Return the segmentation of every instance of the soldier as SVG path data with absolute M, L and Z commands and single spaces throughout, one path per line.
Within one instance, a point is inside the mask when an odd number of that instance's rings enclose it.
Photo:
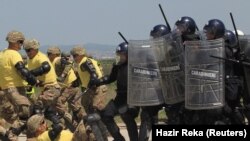
M 138 134 L 137 127 L 135 119 L 137 117 L 139 110 L 139 108 L 133 107 L 129 107 L 127 103 L 127 76 L 128 70 L 127 66 L 128 66 L 127 62 L 128 52 L 128 44 L 124 42 L 120 44 L 119 44 L 116 50 L 116 54 L 118 59 L 116 60 L 116 64 L 114 64 L 111 72 L 109 76 L 106 76 L 100 79 L 99 80 L 96 84 L 96 85 L 105 84 L 109 84 L 116 81 L 117 83 L 117 93 L 115 99 L 108 102 L 108 104 L 102 112 L 102 119 L 103 121 L 106 125 L 110 133 L 114 139 L 116 141 L 125 141 L 124 137 L 121 134 L 117 125 L 114 120 L 114 117 L 118 114 L 119 114 L 126 125 L 130 140 L 133 141 L 138 141 Z
M 80 45 L 76 45 L 70 52 L 73 57 L 74 61 L 77 65 L 77 71 L 80 78 L 82 91 L 83 91 L 82 100 L 82 104 L 85 110 L 88 115 L 87 117 L 84 117 L 85 122 L 92 124 L 93 126 L 97 123 L 98 125 L 98 129 L 102 130 L 100 131 L 92 131 L 95 135 L 96 139 L 103 138 L 103 139 L 107 138 L 106 132 L 102 122 L 100 120 L 99 112 L 103 110 L 105 108 L 106 104 L 105 102 L 107 93 L 107 87 L 104 85 L 97 86 L 96 87 L 95 82 L 102 77 L 103 77 L 103 75 L 100 68 L 96 60 L 87 57 L 86 54 L 85 48 L 84 47 Z M 98 134 L 101 132 L 102 135 Z M 92 122 L 89 121 L 91 120 Z
M 60 95 L 60 87 L 57 82 L 56 74 L 54 68 L 46 55 L 39 51 L 40 44 L 39 43 L 36 39 L 29 39 L 24 41 L 24 49 L 26 53 L 29 58 L 28 63 L 28 67 L 31 72 L 39 81 L 39 82 L 36 86 L 41 88 L 41 92 L 36 102 L 33 107 L 33 112 L 36 113 L 43 113 L 44 110 L 45 117 L 55 123 L 60 122 L 56 107 L 57 102 L 56 104 L 57 99 Z
M 158 105 L 156 106 L 145 106 L 141 107 L 141 115 L 140 113 L 141 123 L 139 133 L 139 141 L 147 141 L 149 138 L 149 134 L 152 129 L 152 125 L 158 123 L 158 111 L 164 106 L 162 105 Z M 151 29 L 150 36 L 151 37 L 154 39 L 161 37 L 170 33 L 170 28 L 167 27 L 167 26 L 160 24 L 155 26 L 154 27 L 152 31 Z
M 27 141 L 38 141 L 36 140 L 43 141 L 71 141 L 73 138 L 73 133 L 68 130 L 63 130 L 63 128 L 60 124 L 54 123 L 52 123 L 52 129 L 48 130 L 47 129 L 47 123 L 44 116 L 39 114 L 34 114 L 36 115 L 31 116 L 27 122 L 27 131 L 31 134 L 30 138 L 27 139 Z
M 30 102 L 26 96 L 25 84 L 23 79 L 27 81 L 31 85 L 35 85 L 37 82 L 36 78 L 32 75 L 30 71 L 26 68 L 21 56 L 18 52 L 21 48 L 25 39 L 24 35 L 18 31 L 12 31 L 7 34 L 6 40 L 9 44 L 8 48 L 2 51 L 0 57 L 0 73 L 1 79 L 0 83 L 1 91 L 0 101 L 1 109 L 1 116 L 8 122 L 13 125 L 14 122 L 17 121 L 17 128 L 11 127 L 9 131 L 8 136 L 10 140 L 17 140 L 17 135 L 25 128 L 23 128 L 30 115 Z M 19 129 L 19 131 L 16 130 Z
M 76 128 L 77 124 L 81 121 L 86 114 L 84 109 L 81 105 L 81 101 L 80 99 L 76 100 L 76 98 L 80 96 L 80 91 L 79 87 L 78 80 L 73 69 L 73 64 L 65 53 L 60 58 L 61 52 L 58 46 L 52 46 L 48 48 L 47 53 L 48 56 L 52 64 L 55 69 L 57 77 L 57 79 L 62 88 L 61 93 L 62 93 L 60 97 L 58 98 L 57 102 L 58 102 L 57 106 L 64 105 L 68 102 L 69 106 L 73 113 L 73 120 L 71 116 L 67 111 L 67 109 L 63 109 L 66 107 L 58 107 L 58 111 L 59 110 L 61 114 L 63 114 L 68 123 L 73 121 L 72 125 L 76 127 L 73 128 Z

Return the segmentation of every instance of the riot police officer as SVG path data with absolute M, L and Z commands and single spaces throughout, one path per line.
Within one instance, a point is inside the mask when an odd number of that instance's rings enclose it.
M 115 81 L 117 82 L 117 94 L 113 101 L 112 99 L 102 112 L 102 119 L 103 121 L 106 125 L 108 130 L 114 139 L 116 141 L 125 141 L 124 137 L 121 134 L 117 125 L 114 120 L 114 117 L 118 114 L 120 115 L 122 119 L 125 123 L 127 127 L 128 134 L 131 141 L 138 141 L 138 135 L 137 126 L 135 120 L 138 114 L 139 110 L 138 108 L 134 107 L 129 107 L 127 104 L 127 83 L 128 63 L 127 65 L 128 57 L 128 44 L 124 42 L 120 44 L 119 44 L 116 50 L 116 53 L 117 57 L 116 62 L 113 66 L 112 70 L 109 76 L 106 76 L 102 78 L 96 83 L 97 85 L 104 84 L 109 84 Z
M 198 34 L 196 33 L 198 28 L 197 27 L 196 23 L 193 18 L 192 18 L 188 16 L 184 16 L 180 18 L 180 19 L 176 21 L 175 25 L 174 32 L 178 32 L 177 33 L 181 34 L 182 38 L 183 43 L 184 42 L 187 41 L 198 40 L 200 39 Z
M 244 116 L 242 112 L 242 107 L 240 102 L 242 90 L 241 88 L 243 83 L 240 78 L 237 74 L 234 69 L 235 65 L 234 63 L 227 61 L 225 63 L 225 94 L 226 92 L 225 99 L 226 103 L 224 109 L 224 113 L 229 119 L 232 125 L 233 124 L 245 124 Z M 225 54 L 226 59 L 235 59 L 233 49 L 235 49 L 237 45 L 237 39 L 235 34 L 230 30 L 226 30 L 225 33 L 224 37 L 225 43 Z
M 162 105 L 158 105 L 156 106 L 145 106 L 141 107 L 141 111 L 140 116 L 141 121 L 139 133 L 139 141 L 147 141 L 149 138 L 149 134 L 152 129 L 152 125 L 158 123 L 158 111 L 164 106 Z M 160 24 L 155 26 L 154 26 L 150 33 L 150 37 L 151 37 L 154 39 L 162 37 L 165 35 L 166 35 L 171 32 L 169 27 L 165 26 L 167 25 Z
M 175 22 L 175 26 L 172 33 L 177 34 L 181 36 L 182 47 L 183 45 L 185 51 L 185 41 L 189 41 L 198 40 L 200 39 L 198 34 L 196 33 L 197 31 L 197 26 L 193 18 L 192 18 L 188 16 L 184 16 Z M 191 124 L 192 119 L 193 117 L 194 111 L 192 111 L 185 109 L 184 104 L 184 100 L 181 102 L 180 102 L 173 104 L 169 105 L 169 104 L 166 105 L 165 110 L 168 116 L 168 124 Z M 184 98 L 184 93 L 183 96 Z
M 223 38 L 225 34 L 226 29 L 224 24 L 221 20 L 217 19 L 212 19 L 208 21 L 208 25 L 207 23 L 203 28 L 204 31 L 206 35 L 206 39 L 209 40 L 213 40 L 221 38 Z M 218 124 L 226 124 L 227 122 L 225 116 L 223 114 L 222 109 L 224 108 L 218 108 L 214 109 L 211 109 L 203 111 L 206 112 L 205 117 L 203 117 L 203 120 L 204 124 L 213 124 L 211 125 Z

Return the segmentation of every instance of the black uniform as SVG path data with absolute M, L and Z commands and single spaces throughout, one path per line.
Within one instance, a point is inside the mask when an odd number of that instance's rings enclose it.
M 111 74 L 101 83 L 106 84 L 107 84 L 111 83 L 115 81 L 117 82 L 117 94 L 114 100 L 111 100 L 106 107 L 101 113 L 102 119 L 110 133 L 113 137 L 115 141 L 122 141 L 126 140 L 124 138 L 119 131 L 119 127 L 117 125 L 114 120 L 114 115 L 115 117 L 118 113 L 120 115 L 125 124 L 126 124 L 130 140 L 133 141 L 138 141 L 138 135 L 137 126 L 135 120 L 135 116 L 136 118 L 139 112 L 139 109 L 134 107 L 132 108 L 127 106 L 127 71 L 128 67 L 127 63 L 123 63 L 125 64 L 118 65 L 114 65 L 112 69 Z

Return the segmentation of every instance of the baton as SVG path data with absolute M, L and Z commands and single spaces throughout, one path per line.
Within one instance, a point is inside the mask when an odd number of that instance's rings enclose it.
M 121 32 L 118 32 L 118 33 L 124 41 L 128 44 L 128 42 L 124 36 L 123 36 Z
M 223 60 L 225 61 L 234 62 L 232 63 L 242 64 L 248 66 L 250 66 L 250 63 L 249 62 L 232 59 L 229 59 L 217 56 L 210 55 L 210 57 Z
M 171 32 L 171 28 L 168 22 L 164 12 L 161 6 L 161 4 L 159 4 L 159 7 L 165 21 L 167 26 L 168 26 L 168 27 Z

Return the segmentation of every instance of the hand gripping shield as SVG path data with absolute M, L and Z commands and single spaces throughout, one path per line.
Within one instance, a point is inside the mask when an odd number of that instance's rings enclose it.
M 246 65 L 243 65 L 244 77 L 244 88 L 245 88 L 244 92 L 246 96 L 246 97 L 250 97 L 250 66 Z M 250 63 L 250 37 L 249 35 L 245 35 L 244 38 L 244 44 L 245 42 L 244 47 L 245 47 L 243 51 L 244 53 L 244 59 L 246 60 L 243 60 Z M 242 50 L 242 45 L 240 46 L 241 48 Z

